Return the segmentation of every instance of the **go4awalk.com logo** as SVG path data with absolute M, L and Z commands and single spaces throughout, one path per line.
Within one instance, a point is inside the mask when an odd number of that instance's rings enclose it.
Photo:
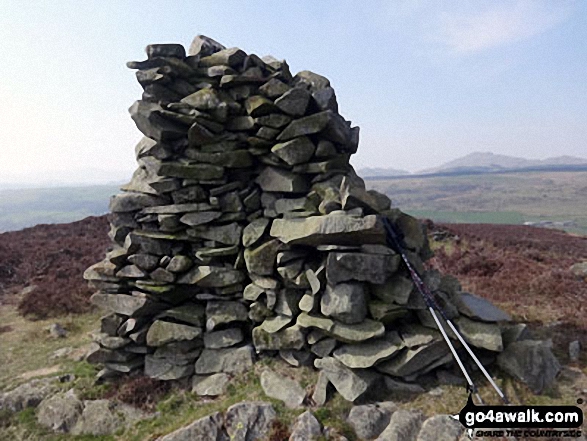
M 468 431 L 469 437 L 477 436 L 490 437 L 501 437 L 505 436 L 522 437 L 578 438 L 583 434 L 579 428 L 583 425 L 583 412 L 578 406 L 492 406 L 486 405 L 480 406 L 474 405 L 470 394 L 467 403 L 458 415 L 458 419 Z

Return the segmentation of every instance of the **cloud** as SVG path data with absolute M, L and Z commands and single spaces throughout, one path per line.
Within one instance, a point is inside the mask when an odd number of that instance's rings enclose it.
M 484 50 L 517 42 L 539 35 L 557 26 L 567 20 L 573 11 L 574 1 L 566 1 L 518 0 L 500 3 L 490 3 L 489 8 L 481 9 L 480 3 L 475 3 L 475 9 L 455 12 L 440 11 L 438 18 L 438 26 L 435 30 L 435 39 L 440 43 L 455 53 L 466 54 L 476 53 Z

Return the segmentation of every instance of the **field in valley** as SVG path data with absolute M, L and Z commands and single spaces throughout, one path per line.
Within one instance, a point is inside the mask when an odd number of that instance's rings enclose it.
M 529 221 L 549 221 L 558 222 L 571 221 L 575 225 L 563 227 L 566 231 L 587 235 L 587 172 L 539 172 L 496 173 L 463 175 L 374 179 L 366 179 L 367 188 L 373 188 L 386 194 L 392 199 L 393 205 L 417 217 L 443 222 L 471 223 L 520 224 Z

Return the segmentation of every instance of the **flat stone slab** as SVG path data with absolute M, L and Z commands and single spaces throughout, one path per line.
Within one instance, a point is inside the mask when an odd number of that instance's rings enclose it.
M 486 322 L 490 322 L 511 321 L 511 316 L 495 306 L 487 300 L 469 293 L 463 292 L 454 296 L 453 301 L 460 312 L 470 318 Z
M 193 340 L 202 335 L 202 329 L 197 327 L 169 322 L 161 320 L 156 320 L 150 327 L 147 336 L 147 344 L 150 346 L 161 346 L 171 342 Z
M 279 374 L 278 374 L 271 370 L 264 370 L 261 375 L 261 385 L 266 395 L 284 402 L 287 407 L 292 409 L 300 407 L 305 398 L 305 392 L 299 384 L 299 383 L 294 380 Z
M 203 350 L 195 365 L 195 370 L 198 375 L 218 373 L 222 372 L 227 373 L 240 373 L 245 372 L 253 366 L 254 360 L 254 351 L 252 346 L 248 345 L 237 348 L 209 349 L 207 348 Z
M 277 419 L 277 414 L 271 404 L 262 402 L 242 402 L 229 407 L 225 416 L 225 427 L 231 441 L 246 441 L 261 440 L 267 438 L 275 420 Z
M 450 350 L 444 341 L 438 341 L 412 349 L 405 350 L 398 356 L 388 361 L 385 361 L 377 365 L 377 370 L 396 377 L 404 377 L 416 373 L 446 355 Z
M 371 367 L 380 361 L 384 360 L 398 354 L 404 345 L 397 332 L 391 332 L 382 339 L 373 340 L 358 344 L 352 344 L 343 345 L 334 352 L 333 356 L 347 367 L 354 368 L 367 368 Z
M 217 396 L 226 394 L 226 389 L 230 379 L 226 373 L 218 373 L 208 376 L 194 376 L 192 382 L 192 391 L 201 396 Z
M 283 242 L 292 245 L 353 245 L 357 243 L 385 243 L 385 235 L 382 224 L 375 215 L 369 215 L 361 218 L 342 214 L 329 214 L 329 215 L 290 219 L 275 219 L 271 225 L 270 235 L 279 239 Z

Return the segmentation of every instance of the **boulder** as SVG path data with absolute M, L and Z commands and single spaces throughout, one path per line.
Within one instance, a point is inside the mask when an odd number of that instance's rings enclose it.
M 261 385 L 266 395 L 270 397 L 284 402 L 285 406 L 293 409 L 300 407 L 305 398 L 305 392 L 297 381 L 276 373 L 274 371 L 267 369 L 262 372 L 260 377 Z
M 355 432 L 360 439 L 373 439 L 380 435 L 388 425 L 392 414 L 397 410 L 397 404 L 390 402 L 353 406 L 347 418 L 347 422 L 352 426 Z
M 274 423 L 277 419 L 277 414 L 271 404 L 260 402 L 242 402 L 229 407 L 226 413 L 225 420 L 225 428 L 231 441 L 247 441 L 260 440 L 267 437 Z
M 208 301 L 206 308 L 206 330 L 209 332 L 215 329 L 219 326 L 229 324 L 236 322 L 247 322 L 248 314 L 247 308 L 242 303 L 234 301 Z
M 425 420 L 422 425 L 417 437 L 416 441 L 459 441 L 465 430 L 463 426 L 460 422 L 449 415 L 435 415 Z
M 498 366 L 506 372 L 524 383 L 535 393 L 539 394 L 552 385 L 561 369 L 561 365 L 551 351 L 551 343 L 549 342 L 530 340 L 523 340 L 514 342 L 507 346 L 503 352 L 498 355 L 497 360 Z
M 148 354 L 145 358 L 145 366 L 144 371 L 146 376 L 160 380 L 177 380 L 192 375 L 194 372 L 194 364 L 176 364 L 164 358 L 159 358 Z
M 467 342 L 474 346 L 498 352 L 503 351 L 503 346 L 500 327 L 496 324 L 479 322 L 468 319 L 464 317 L 461 317 L 454 321 L 458 329 Z
M 82 412 L 71 432 L 73 435 L 87 435 L 100 436 L 111 435 L 124 425 L 124 418 L 114 402 L 104 399 L 98 400 L 88 400 L 83 403 L 84 407 Z
M 302 193 L 308 191 L 308 184 L 303 175 L 291 173 L 292 172 L 274 167 L 266 167 L 259 175 L 256 180 L 257 183 L 263 191 L 272 192 L 297 193 Z
M 200 396 L 215 396 L 224 395 L 230 379 L 226 373 L 218 373 L 207 376 L 194 376 L 192 382 L 192 391 Z
M 44 378 L 42 379 L 35 379 L 21 385 L 9 391 L 0 394 L 0 410 L 8 410 L 14 412 L 19 412 L 30 407 L 36 407 L 46 398 L 55 393 L 58 389 L 54 378 Z
M 304 334 L 300 326 L 295 325 L 275 332 L 267 332 L 263 326 L 259 326 L 253 329 L 252 333 L 253 343 L 257 351 L 271 350 L 294 349 L 299 350 L 304 346 L 305 342 Z
M 222 413 L 218 412 L 213 414 L 199 419 L 186 426 L 179 429 L 161 438 L 160 441 L 190 441 L 194 440 L 211 441 L 228 441 L 229 439 L 224 433 L 222 426 L 223 426 L 224 419 Z
M 451 298 L 458 309 L 460 313 L 472 319 L 487 322 L 511 321 L 510 315 L 501 310 L 486 300 L 482 298 L 466 292 L 462 292 Z
M 399 409 L 393 413 L 386 428 L 384 430 L 376 440 L 377 441 L 416 441 L 420 429 L 425 418 L 421 412 L 408 410 Z
M 83 409 L 83 404 L 76 395 L 73 389 L 65 393 L 61 393 L 45 398 L 39 405 L 37 409 L 37 420 L 39 424 L 56 432 L 69 433 L 81 416 Z
M 317 441 L 322 435 L 322 425 L 310 411 L 306 411 L 297 417 L 291 429 L 291 434 L 288 441 Z

